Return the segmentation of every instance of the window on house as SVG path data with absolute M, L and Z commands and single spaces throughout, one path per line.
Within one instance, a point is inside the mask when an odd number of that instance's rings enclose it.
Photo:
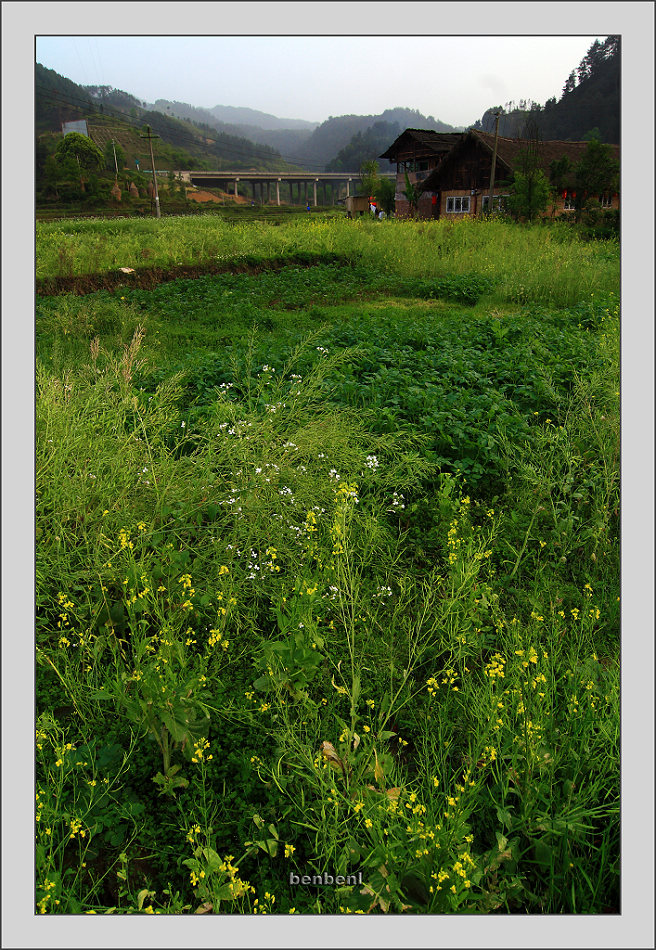
M 452 196 L 446 198 L 446 213 L 469 213 L 470 209 L 470 196 Z
M 600 204 L 602 208 L 610 208 L 612 205 L 612 196 L 608 193 L 603 193 L 599 197 Z
M 497 196 L 493 196 L 492 211 L 495 212 L 505 212 L 507 209 L 507 201 L 508 195 L 501 195 Z M 489 213 L 489 195 L 487 195 L 482 197 L 482 209 L 483 213 Z
M 563 210 L 575 210 L 575 199 L 572 193 L 568 192 L 564 200 Z

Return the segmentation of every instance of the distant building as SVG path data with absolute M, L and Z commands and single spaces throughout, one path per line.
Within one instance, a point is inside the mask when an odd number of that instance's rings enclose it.
M 396 217 L 406 217 L 409 212 L 409 204 L 404 194 L 406 187 L 405 176 L 406 172 L 411 185 L 420 185 L 439 164 L 443 157 L 462 137 L 460 133 L 442 133 L 434 131 L 413 129 L 409 128 L 404 131 L 380 157 L 396 163 L 397 174 L 395 200 Z M 418 211 L 420 217 L 432 217 L 432 208 L 430 197 L 423 196 L 420 200 Z
M 411 184 L 416 185 L 420 192 L 416 217 L 423 219 L 447 217 L 477 216 L 488 213 L 492 159 L 495 135 L 472 129 L 463 133 L 439 133 L 426 130 L 406 129 L 381 157 L 397 162 L 397 179 L 395 199 L 396 217 L 403 217 L 409 214 L 409 203 L 404 195 L 406 173 Z M 514 170 L 521 164 L 521 153 L 528 147 L 525 139 L 498 136 L 492 211 L 504 210 L 506 200 L 510 193 Z M 580 161 L 588 146 L 588 142 L 544 141 L 538 144 L 539 166 L 549 180 L 551 161 L 567 156 L 573 165 Z M 575 186 L 572 180 L 558 198 L 554 213 L 574 211 L 576 195 Z M 603 208 L 619 208 L 619 194 L 607 194 L 596 196 Z M 613 157 L 619 161 L 620 146 L 611 145 Z
M 83 135 L 89 137 L 88 129 L 86 119 L 62 123 L 61 127 L 63 136 L 64 136 L 71 132 L 75 132 Z
M 479 216 L 489 212 L 489 190 L 495 134 L 472 129 L 458 136 L 458 140 L 436 167 L 423 181 L 425 200 L 433 202 L 431 217 L 443 217 Z M 504 210 L 505 200 L 511 192 L 511 183 L 515 169 L 521 167 L 521 156 L 528 144 L 525 139 L 498 136 L 492 211 Z M 538 166 L 549 180 L 551 162 L 566 156 L 574 167 L 583 157 L 590 143 L 553 140 L 539 141 L 537 146 Z M 560 213 L 574 210 L 576 196 L 575 185 L 572 180 L 558 198 L 554 212 Z M 589 196 L 598 199 L 603 208 L 619 208 L 619 194 L 609 194 Z M 619 161 L 620 156 L 619 146 L 611 145 L 612 156 Z

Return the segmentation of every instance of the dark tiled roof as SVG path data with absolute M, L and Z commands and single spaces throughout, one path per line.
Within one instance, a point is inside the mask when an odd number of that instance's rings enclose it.
M 494 147 L 494 134 L 475 130 L 471 130 L 459 136 L 459 140 L 443 158 L 438 167 L 422 183 L 422 190 L 434 190 L 447 163 L 456 162 L 462 152 L 473 139 L 478 140 L 492 155 Z M 547 177 L 549 177 L 551 162 L 566 155 L 574 165 L 582 159 L 589 142 L 576 142 L 560 140 L 548 140 L 539 143 L 540 166 Z M 497 174 L 505 172 L 510 176 L 518 163 L 521 152 L 526 149 L 527 143 L 525 139 L 500 137 L 497 140 Z M 616 145 L 611 145 L 612 156 L 619 162 L 621 149 Z
M 580 161 L 588 146 L 589 142 L 575 142 L 563 140 L 549 140 L 539 142 L 540 163 L 543 170 L 548 173 L 550 163 L 555 159 L 559 159 L 566 155 L 573 163 Z M 516 165 L 519 155 L 526 147 L 526 140 L 499 137 L 497 147 L 497 159 L 502 161 L 511 171 Z M 494 135 L 476 130 L 472 130 L 471 134 L 478 138 L 492 153 L 494 146 Z M 620 153 L 619 146 L 611 145 L 610 147 L 614 158 L 619 161 Z
M 423 147 L 439 153 L 448 150 L 462 137 L 462 133 L 446 133 L 429 130 L 405 129 L 397 138 L 387 150 L 379 157 L 394 160 L 398 151 L 402 144 L 407 144 L 412 141 Z

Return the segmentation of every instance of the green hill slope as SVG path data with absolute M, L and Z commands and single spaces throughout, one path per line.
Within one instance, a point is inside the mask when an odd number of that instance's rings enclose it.
M 213 127 L 145 108 L 141 102 L 129 94 L 109 87 L 80 86 L 37 63 L 35 75 L 35 127 L 37 138 L 42 138 L 41 149 L 54 150 L 52 142 L 60 134 L 62 122 L 86 119 L 91 136 L 102 148 L 111 137 L 120 142 L 131 164 L 137 159 L 150 161 L 146 142 L 139 137 L 146 124 L 160 137 L 153 141 L 154 157 L 158 168 L 254 169 L 265 171 L 283 170 L 289 167 L 276 150 L 264 143 L 254 143 L 247 138 L 222 132 Z

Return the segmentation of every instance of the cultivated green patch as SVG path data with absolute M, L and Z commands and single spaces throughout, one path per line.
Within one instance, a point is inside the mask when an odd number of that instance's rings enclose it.
M 195 222 L 125 222 L 61 228 L 39 265 L 50 274 L 60 247 L 81 265 L 96 240 L 96 266 L 128 256 L 147 239 L 166 260 L 174 241 L 187 240 L 186 254 L 216 254 L 339 253 L 339 261 L 169 282 L 148 291 L 130 288 L 37 300 L 37 911 L 41 912 L 598 913 L 619 908 L 619 544 L 618 540 L 619 438 L 617 256 L 608 245 L 567 243 L 562 231 L 488 223 L 454 228 L 332 222 L 234 228 Z M 345 878 L 333 888 L 295 885 L 296 878 L 324 874 Z

